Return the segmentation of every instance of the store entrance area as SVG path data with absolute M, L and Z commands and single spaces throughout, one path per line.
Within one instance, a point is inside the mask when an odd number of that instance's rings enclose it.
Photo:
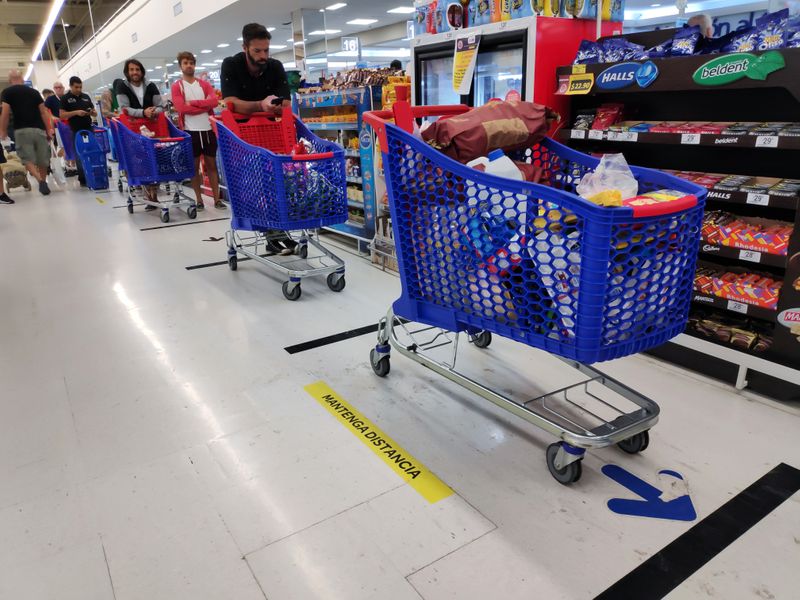
M 304 282 L 302 300 L 288 303 L 280 292 L 281 277 L 248 261 L 232 273 L 223 261 L 227 215 L 210 207 L 193 222 L 180 215 L 165 226 L 144 211 L 126 214 L 124 195 L 72 190 L 52 198 L 33 195 L 2 214 L 0 255 L 5 256 L 2 283 L 0 465 L 1 598 L 27 599 L 320 598 L 375 599 L 593 598 L 616 584 L 613 598 L 648 597 L 697 561 L 698 571 L 677 583 L 668 598 L 794 598 L 800 524 L 796 471 L 781 471 L 755 489 L 744 491 L 781 465 L 799 465 L 798 411 L 641 355 L 598 365 L 601 370 L 659 402 L 662 412 L 646 452 L 633 457 L 613 447 L 588 453 L 580 482 L 565 488 L 550 476 L 543 454 L 552 437 L 398 355 L 387 378 L 375 378 L 367 357 L 375 342 L 372 327 L 399 293 L 399 280 L 326 235 L 326 242 L 347 260 L 348 288 L 334 295 L 321 279 Z M 488 349 L 462 348 L 463 369 L 509 394 L 537 395 L 575 381 L 572 370 L 546 354 L 497 337 Z M 346 417 L 305 388 L 319 382 L 453 492 L 433 503 L 358 437 Z M 610 499 L 645 502 L 649 490 L 608 467 L 613 464 L 661 492 L 658 503 L 689 497 L 673 510 L 610 510 Z M 733 539 L 719 539 L 713 523 L 735 523 Z M 646 569 L 661 551 L 665 559 L 656 571 Z

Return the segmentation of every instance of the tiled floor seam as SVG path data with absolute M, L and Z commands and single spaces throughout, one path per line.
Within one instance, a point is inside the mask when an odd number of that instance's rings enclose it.
M 493 524 L 493 527 L 477 537 L 457 547 L 427 564 L 406 575 L 405 578 L 412 587 L 414 587 L 410 579 L 412 577 L 417 573 L 435 564 L 451 555 L 476 542 L 486 536 L 499 529 L 497 525 Z
M 406 483 L 402 483 L 365 500 L 318 521 L 262 546 L 243 555 L 245 559 L 249 556 L 264 549 L 301 533 L 328 521 L 385 495 L 403 487 Z
M 251 575 L 255 581 L 265 600 L 269 600 L 267 595 L 254 571 L 253 571 L 252 567 L 250 563 L 245 556 L 242 556 L 242 559 L 245 563 Z
M 116 594 L 112 577 L 106 551 L 104 544 L 102 540 L 102 534 L 97 534 L 101 544 L 101 548 L 103 552 L 103 556 L 107 572 L 112 593 L 112 599 L 116 600 Z

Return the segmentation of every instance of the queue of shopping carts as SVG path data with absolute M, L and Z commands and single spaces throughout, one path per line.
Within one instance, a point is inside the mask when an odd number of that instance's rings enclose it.
M 302 278 L 325 276 L 328 287 L 336 293 L 345 288 L 345 267 L 343 261 L 319 242 L 317 229 L 347 220 L 346 181 L 344 151 L 340 146 L 315 136 L 287 107 L 279 119 L 263 113 L 244 116 L 227 110 L 211 121 L 218 138 L 221 173 L 226 185 L 232 214 L 231 227 L 226 234 L 229 268 L 234 271 L 238 270 L 239 255 L 266 265 L 287 277 L 282 286 L 284 297 L 292 301 L 300 299 Z
M 511 180 L 479 172 L 450 159 L 412 135 L 413 118 L 454 116 L 470 110 L 464 106 L 414 107 L 399 101 L 392 111 L 377 111 L 364 115 L 380 140 L 402 288 L 402 294 L 379 323 L 378 340 L 369 357 L 377 376 L 388 376 L 392 349 L 561 439 L 545 452 L 549 471 L 562 485 L 578 481 L 586 449 L 617 445 L 627 453 L 638 453 L 649 445 L 649 429 L 658 421 L 659 405 L 588 364 L 618 358 L 660 345 L 683 331 L 688 316 L 706 189 L 655 170 L 632 167 L 641 193 L 666 188 L 683 193 L 680 201 L 633 209 L 600 207 L 577 196 L 574 190 L 584 174 L 598 166 L 599 160 L 547 139 L 513 157 L 541 168 L 543 185 Z M 551 353 L 589 379 L 525 401 L 507 396 L 455 368 L 461 333 L 477 348 L 489 347 L 493 333 Z M 450 358 L 433 358 L 434 349 L 450 347 Z
M 110 150 L 110 133 L 108 128 L 93 126 L 88 130 L 84 130 L 74 134 L 67 121 L 59 120 L 56 123 L 56 133 L 62 153 L 60 158 L 54 151 L 51 167 L 56 181 L 60 183 L 65 183 L 64 174 L 69 163 L 80 161 L 84 166 L 88 186 L 96 191 L 109 189 L 108 181 L 112 175 L 112 171 L 108 164 L 106 157 Z M 67 163 L 65 166 L 61 164 L 61 157 Z
M 118 188 L 123 191 L 122 176 L 127 182 L 127 211 L 133 214 L 135 205 L 143 204 L 149 210 L 159 210 L 162 223 L 170 222 L 170 208 L 183 208 L 190 219 L 196 219 L 197 207 L 195 200 L 182 192 L 183 181 L 194 177 L 194 161 L 190 136 L 176 127 L 161 113 L 154 119 L 139 119 L 123 114 L 111 121 L 111 132 L 118 151 L 118 165 L 120 173 Z M 158 200 L 162 187 L 166 193 L 164 200 Z

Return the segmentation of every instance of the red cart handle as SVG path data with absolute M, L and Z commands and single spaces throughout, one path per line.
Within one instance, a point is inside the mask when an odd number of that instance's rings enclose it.
M 470 108 L 464 105 L 453 105 L 412 107 L 407 101 L 396 101 L 391 110 L 371 111 L 364 113 L 363 118 L 374 130 L 378 136 L 381 145 L 382 151 L 386 151 L 387 147 L 385 124 L 393 118 L 397 125 L 409 133 L 413 132 L 413 119 L 433 116 L 442 117 L 450 117 L 468 112 Z
M 305 154 L 295 154 L 291 155 L 292 161 L 310 161 L 328 159 L 335 157 L 333 152 L 323 152 L 325 153 Z

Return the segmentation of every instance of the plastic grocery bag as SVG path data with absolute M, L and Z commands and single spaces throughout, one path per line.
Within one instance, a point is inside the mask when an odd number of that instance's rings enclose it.
M 584 198 L 590 199 L 604 192 L 619 190 L 622 199 L 630 198 L 638 195 L 638 183 L 622 154 L 604 154 L 595 170 L 584 175 L 577 187 L 577 194 Z
M 51 157 L 50 162 L 50 167 L 54 181 L 60 186 L 64 186 L 67 180 L 61 163 L 61 159 L 58 155 L 58 152 L 54 144 L 53 140 L 50 140 Z

